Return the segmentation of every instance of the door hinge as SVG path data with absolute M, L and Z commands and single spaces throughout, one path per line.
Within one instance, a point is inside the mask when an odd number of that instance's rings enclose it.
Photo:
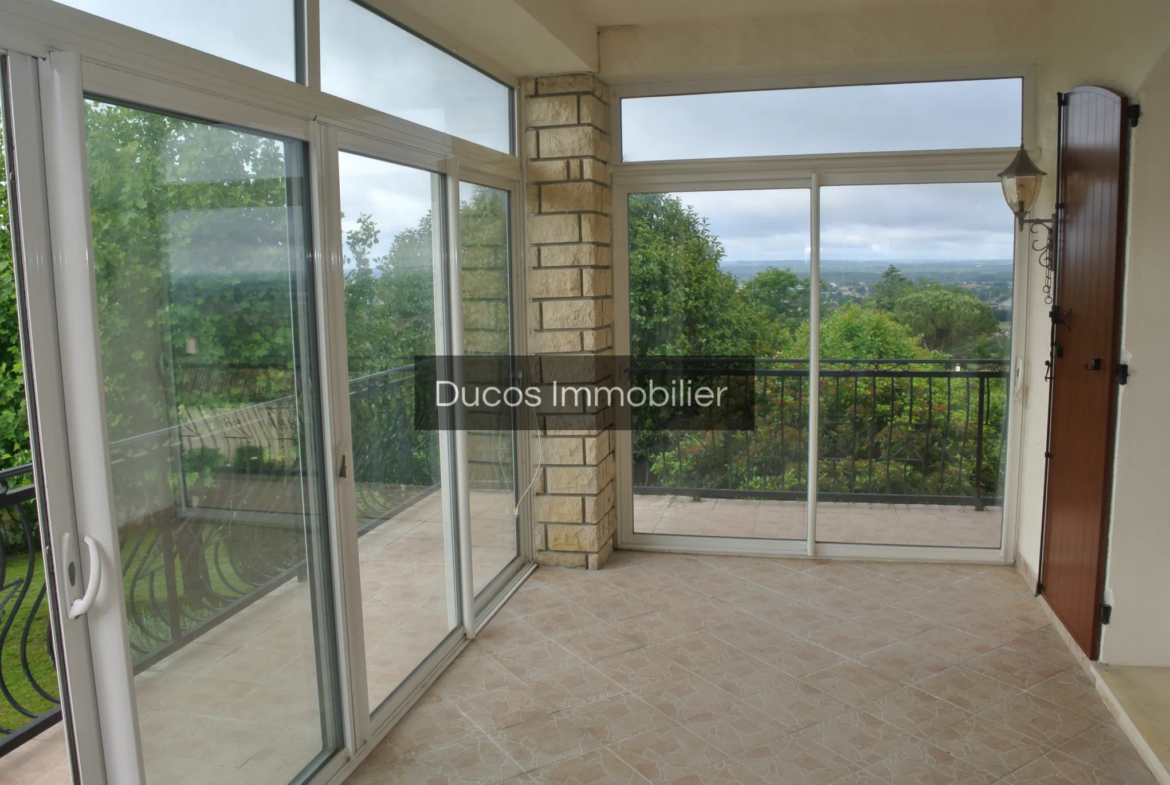
M 1057 93 L 1058 106 L 1064 106 L 1068 104 L 1068 99 L 1066 95 L 1062 92 Z
M 1100 623 L 1103 625 L 1107 625 L 1111 622 L 1112 606 L 1108 604 L 1102 604 L 1100 607 Z
M 1129 375 L 1129 366 L 1126 362 L 1117 366 L 1117 381 L 1119 385 L 1125 385 L 1128 383 Z
M 1049 315 L 1052 322 L 1057 325 L 1064 324 L 1067 322 L 1068 313 L 1062 313 L 1058 305 L 1053 305 L 1050 310 Z
M 1131 127 L 1136 128 L 1138 125 L 1142 112 L 1140 104 L 1130 104 L 1128 108 L 1128 117 Z
M 1045 588 L 1044 583 L 1037 581 L 1035 591 L 1035 596 L 1039 596 L 1044 593 Z

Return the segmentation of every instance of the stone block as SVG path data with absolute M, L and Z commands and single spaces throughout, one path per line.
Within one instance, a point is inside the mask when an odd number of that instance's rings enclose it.
M 604 530 L 598 525 L 565 525 L 551 524 L 546 527 L 547 549 L 553 551 L 582 552 L 596 552 L 606 538 Z
M 576 244 L 578 245 L 560 245 L 541 247 L 540 252 L 540 267 L 579 266 L 596 266 L 602 261 L 608 262 L 612 257 L 606 252 L 607 250 L 594 245 Z
M 585 439 L 583 445 L 583 461 L 588 464 L 595 465 L 599 463 L 608 455 L 612 452 L 613 448 L 611 431 L 606 431 L 599 435 L 599 436 Z
M 544 95 L 570 93 L 593 93 L 598 80 L 591 74 L 577 74 L 537 77 L 536 82 L 536 95 Z
M 527 126 L 535 127 L 573 125 L 578 123 L 578 95 L 562 95 L 560 96 L 538 96 L 528 99 L 526 103 L 527 111 Z M 590 100 L 597 101 L 591 95 Z
M 543 465 L 565 465 L 582 464 L 584 460 L 583 440 L 579 439 L 566 439 L 543 437 L 540 444 L 534 447 L 533 456 L 541 455 Z
M 569 169 L 573 161 L 559 160 L 536 160 L 528 162 L 526 171 L 529 184 L 570 180 Z
M 588 563 L 587 554 L 583 553 L 571 553 L 546 550 L 541 550 L 536 552 L 534 559 L 539 566 L 553 567 L 586 568 Z
M 538 142 L 539 158 L 597 157 L 607 161 L 608 147 L 608 139 L 602 139 L 605 135 L 592 126 L 571 126 L 565 127 L 542 129 L 538 131 Z
M 543 495 L 533 498 L 533 514 L 536 521 L 542 522 L 565 523 L 584 523 L 582 498 L 574 496 L 547 496 Z
M 555 214 L 551 215 L 530 215 L 527 223 L 529 240 L 530 244 L 559 243 L 572 243 L 580 241 L 580 233 L 579 216 L 570 214 Z
M 606 327 L 601 329 L 583 330 L 581 334 L 582 348 L 583 351 L 601 351 L 613 348 L 613 334 L 611 328 Z
M 576 297 L 582 294 L 581 270 L 569 268 L 539 268 L 528 271 L 528 295 L 533 298 Z
M 547 329 L 590 328 L 604 325 L 611 321 L 606 319 L 606 307 L 611 300 L 579 299 L 577 300 L 555 300 L 542 302 L 542 328 Z
M 602 568 L 608 561 L 612 555 L 613 549 L 613 537 L 605 542 L 596 554 L 587 554 L 587 568 L 591 570 L 597 570 Z
M 610 129 L 610 107 L 593 95 L 584 95 L 579 97 L 579 122 L 597 127 L 601 131 L 608 133 Z
M 609 216 L 590 213 L 580 215 L 581 221 L 581 241 L 588 242 L 609 244 L 612 239 L 612 222 Z M 551 240 L 547 242 L 558 242 Z
M 595 467 L 548 467 L 545 472 L 548 489 L 550 493 L 561 494 L 596 494 L 612 477 L 607 478 L 605 482 L 599 481 L 605 470 L 605 464 Z
M 585 181 L 578 182 L 543 185 L 540 190 L 540 212 L 545 213 L 576 212 L 607 212 L 610 208 L 609 189 L 596 183 Z
M 580 170 L 579 177 L 586 180 L 590 180 L 609 185 L 611 181 L 608 165 L 603 161 L 596 160 L 596 159 L 587 158 L 580 161 Z
M 601 492 L 595 495 L 584 497 L 584 522 L 593 523 L 599 522 L 611 511 L 615 508 L 615 501 L 616 497 L 614 484 L 611 482 L 603 488 Z
M 607 297 L 612 295 L 612 271 L 608 269 L 588 269 L 581 272 L 581 292 L 582 296 L 601 297 Z
M 582 350 L 582 342 L 581 333 L 576 331 L 568 331 L 546 332 L 535 332 L 530 338 L 530 351 L 537 354 L 548 353 L 565 353 L 578 352 Z

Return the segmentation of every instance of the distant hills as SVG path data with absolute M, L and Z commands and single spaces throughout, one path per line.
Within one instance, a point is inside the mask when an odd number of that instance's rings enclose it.
M 946 283 L 987 283 L 1012 280 L 1013 263 L 1011 259 L 999 260 L 821 260 L 821 280 L 839 282 L 873 283 L 877 281 L 890 264 L 896 267 L 908 278 L 916 282 L 925 279 Z M 722 262 L 721 267 L 742 280 L 750 279 L 763 270 L 774 268 L 789 269 L 803 277 L 808 275 L 808 262 L 803 260 L 732 260 Z

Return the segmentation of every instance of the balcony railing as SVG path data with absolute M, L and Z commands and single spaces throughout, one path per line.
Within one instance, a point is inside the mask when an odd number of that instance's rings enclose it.
M 819 402 L 818 498 L 827 501 L 918 503 L 983 506 L 1001 503 L 1006 425 L 1008 367 L 1002 360 L 848 360 L 821 360 Z M 716 498 L 804 500 L 808 490 L 808 454 L 809 376 L 807 360 L 755 360 L 755 431 L 682 432 L 639 430 L 634 422 L 634 493 Z M 643 363 L 652 365 L 658 358 L 647 358 Z
M 30 465 L 0 471 L 0 757 L 60 721 L 60 712 L 52 642 L 50 637 L 45 584 L 41 573 L 40 536 L 35 509 L 36 492 Z
M 111 443 L 131 650 L 140 673 L 286 583 L 305 578 L 301 497 L 302 467 L 297 436 L 302 431 L 295 397 L 289 396 L 229 410 L 187 407 L 181 424 Z M 59 720 L 57 687 L 49 629 L 31 467 L 23 466 L 0 473 L 0 757 Z M 354 441 L 353 473 L 358 491 L 359 535 L 432 491 L 438 472 L 435 434 L 413 431 L 413 366 L 403 366 L 353 380 L 350 385 Z

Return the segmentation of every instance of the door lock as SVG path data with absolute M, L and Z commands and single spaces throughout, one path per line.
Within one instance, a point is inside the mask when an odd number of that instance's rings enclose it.
M 1092 358 L 1092 360 L 1084 366 L 1086 370 L 1095 371 L 1100 371 L 1102 366 L 1101 363 L 1101 358 Z

